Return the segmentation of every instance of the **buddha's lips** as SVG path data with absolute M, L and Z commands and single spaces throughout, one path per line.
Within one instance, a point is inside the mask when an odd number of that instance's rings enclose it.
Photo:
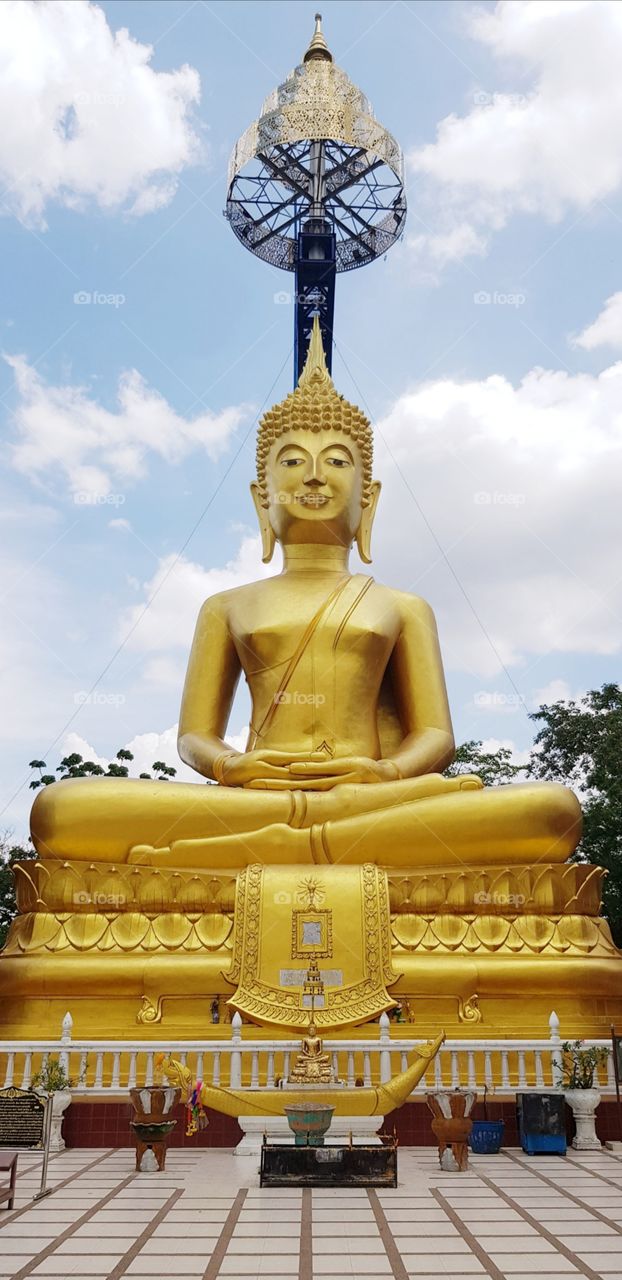
M 301 505 L 315 507 L 319 507 L 324 505 L 330 501 L 330 496 L 322 493 L 309 493 L 296 498 L 296 501 Z

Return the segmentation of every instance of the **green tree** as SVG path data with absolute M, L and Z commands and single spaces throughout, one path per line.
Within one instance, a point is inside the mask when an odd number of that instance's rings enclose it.
M 76 752 L 63 758 L 55 771 L 60 777 L 43 772 L 47 767 L 46 762 L 38 759 L 30 762 L 29 768 L 39 770 L 39 777 L 32 780 L 29 785 L 32 790 L 64 779 L 100 776 L 117 777 L 129 777 L 128 765 L 134 758 L 132 753 L 126 749 L 120 749 L 116 754 L 115 760 L 109 763 L 107 770 L 97 763 L 86 760 Z M 168 780 L 176 775 L 176 769 L 161 761 L 152 764 L 153 774 L 144 772 L 138 776 L 142 779 Z
M 10 925 L 17 912 L 14 875 L 12 869 L 14 862 L 36 857 L 34 848 L 13 844 L 11 840 L 11 833 L 5 832 L 0 838 L 0 948 L 4 945 Z
M 445 777 L 455 777 L 464 774 L 475 773 L 480 777 L 485 786 L 501 785 L 515 782 L 524 771 L 523 767 L 512 762 L 510 749 L 506 747 L 499 747 L 496 752 L 484 752 L 482 741 L 470 740 L 457 747 L 455 759 L 444 772 Z
M 622 946 L 622 689 L 614 683 L 606 683 L 599 689 L 589 691 L 579 700 L 544 705 L 530 717 L 539 725 L 529 766 L 530 775 L 538 779 L 559 781 L 573 788 L 579 794 L 584 814 L 583 835 L 574 860 L 597 864 L 607 869 L 603 897 L 603 911 L 608 920 L 617 944 Z

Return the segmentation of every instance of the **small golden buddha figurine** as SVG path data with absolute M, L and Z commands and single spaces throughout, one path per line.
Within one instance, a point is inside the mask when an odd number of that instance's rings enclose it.
M 444 778 L 441 772 L 453 758 L 454 744 L 434 615 L 423 599 L 376 583 L 372 577 L 350 573 L 347 559 L 355 541 L 364 564 L 371 563 L 371 531 L 381 486 L 372 476 L 372 432 L 365 415 L 337 393 L 327 370 L 317 318 L 304 371 L 296 390 L 266 414 L 259 427 L 256 481 L 251 487 L 261 529 L 265 562 L 280 542 L 285 563 L 279 575 L 208 598 L 200 612 L 187 673 L 179 726 L 179 752 L 184 761 L 218 786 L 108 779 L 62 781 L 39 791 L 32 813 L 32 837 L 40 857 L 200 868 L 237 868 L 252 863 L 377 863 L 390 867 L 528 864 L 533 861 L 562 862 L 574 851 L 581 833 L 581 808 L 572 792 L 557 784 L 525 783 L 484 789 L 476 776 Z M 239 676 L 247 679 L 252 703 L 251 730 L 245 752 L 233 750 L 224 737 Z
M 307 1035 L 301 1040 L 301 1048 L 288 1080 L 292 1084 L 302 1084 L 335 1083 L 334 1072 L 332 1066 L 330 1054 L 323 1050 L 323 1043 L 317 1032 L 314 1022 L 310 1020 Z

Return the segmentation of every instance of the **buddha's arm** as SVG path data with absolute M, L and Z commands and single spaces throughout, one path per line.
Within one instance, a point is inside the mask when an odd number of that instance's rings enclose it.
M 404 594 L 399 597 L 402 615 L 401 631 L 390 661 L 395 697 L 405 734 L 401 746 L 388 757 L 398 768 L 403 779 L 444 770 L 454 757 L 455 747 L 435 618 L 431 609 L 425 601 Z
M 201 608 L 195 631 L 183 693 L 179 727 L 178 748 L 181 759 L 204 776 L 213 778 L 213 764 L 216 758 L 224 752 L 232 751 L 223 738 L 228 722 L 241 668 L 229 626 L 226 598 L 221 595 L 208 599 Z

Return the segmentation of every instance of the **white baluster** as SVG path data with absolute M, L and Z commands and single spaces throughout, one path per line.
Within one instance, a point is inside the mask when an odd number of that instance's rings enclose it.
M 88 1055 L 86 1050 L 83 1050 L 80 1056 L 79 1071 L 78 1081 L 77 1082 L 80 1087 L 88 1087 L 86 1078 L 87 1068 L 87 1061 Z
M 63 1018 L 61 1028 L 61 1045 L 70 1047 L 72 1039 L 73 1018 L 68 1010 Z M 69 1073 L 69 1053 L 67 1048 L 63 1048 L 59 1055 L 59 1064 L 68 1076 Z
M 501 1080 L 502 1086 L 509 1089 L 511 1085 L 509 1067 L 509 1053 L 506 1047 L 501 1049 Z
M 148 1051 L 146 1056 L 145 1083 L 146 1087 L 150 1087 L 153 1085 L 154 1075 L 154 1055 L 153 1051 Z
M 536 1088 L 544 1088 L 544 1075 L 542 1058 L 542 1054 L 540 1050 L 536 1050 L 534 1054 L 535 1072 L 535 1084 Z
M 251 1088 L 259 1088 L 259 1053 L 257 1049 L 252 1051 L 251 1068 Z
M 268 1050 L 267 1069 L 266 1088 L 274 1088 L 274 1054 L 273 1050 Z
M 113 1088 L 118 1088 L 120 1084 L 120 1051 L 114 1051 L 113 1056 L 113 1060 L 111 1084 Z
M 201 1079 L 202 1081 L 204 1078 L 204 1055 L 202 1051 L 199 1051 L 197 1055 L 196 1076 L 197 1080 Z
M 96 1060 L 96 1064 L 94 1084 L 94 1088 L 101 1088 L 103 1083 L 103 1051 L 97 1051 Z
M 285 1081 L 288 1079 L 290 1072 L 290 1052 L 286 1051 L 284 1054 L 283 1077 Z
M 527 1082 L 525 1058 L 525 1054 L 524 1050 L 520 1049 L 518 1051 L 518 1085 L 520 1089 L 527 1087 Z
M 614 1063 L 612 1050 L 610 1049 L 607 1060 L 607 1085 L 610 1090 L 615 1091 L 616 1087 Z
M 215 1051 L 213 1054 L 212 1081 L 215 1086 L 220 1086 L 220 1074 L 221 1056 L 219 1051 Z
M 236 1089 L 241 1088 L 242 1080 L 241 1028 L 242 1026 L 242 1020 L 240 1015 L 237 1011 L 233 1016 L 231 1024 L 232 1032 L 231 1031 L 232 1048 L 230 1060 L 230 1087 Z
M 554 1088 L 561 1088 L 563 1075 L 563 1056 L 561 1048 L 561 1038 L 559 1033 L 560 1023 L 558 1016 L 555 1011 L 552 1011 L 549 1020 L 549 1026 L 551 1049 L 551 1082 Z
M 13 1086 L 14 1080 L 14 1075 L 15 1055 L 14 1051 L 9 1051 L 7 1060 L 7 1064 L 4 1088 L 9 1088 Z
M 363 1058 L 363 1073 L 364 1085 L 367 1087 L 371 1086 L 372 1079 L 371 1074 L 371 1064 L 369 1051 L 365 1051 Z
M 434 1064 L 435 1088 L 442 1088 L 443 1086 L 442 1072 L 441 1057 L 441 1053 L 439 1052 L 435 1055 Z
M 25 1056 L 24 1067 L 21 1088 L 25 1090 L 29 1089 L 31 1081 L 32 1067 L 32 1053 L 29 1049 Z
M 489 1050 L 486 1050 L 484 1057 L 484 1081 L 488 1089 L 493 1086 L 493 1074 L 492 1069 L 491 1054 Z
M 450 1054 L 451 1072 L 451 1080 L 452 1088 L 460 1088 L 460 1078 L 458 1054 L 455 1050 L 452 1050 Z
M 352 1051 L 348 1051 L 347 1064 L 347 1080 L 348 1086 L 353 1087 L 355 1082 L 354 1065 L 354 1054 Z
M 468 1070 L 468 1084 L 470 1088 L 475 1088 L 477 1083 L 476 1079 L 475 1062 L 474 1052 L 472 1050 L 468 1050 L 467 1058 Z
M 390 1047 L 391 1043 L 390 1034 L 390 1020 L 387 1013 L 383 1012 L 380 1017 L 379 1022 L 380 1062 L 380 1079 L 381 1083 L 387 1083 L 391 1078 L 391 1056 Z
M 137 1077 L 136 1078 L 137 1055 L 137 1051 L 132 1051 L 130 1054 L 130 1058 L 128 1078 L 128 1088 L 132 1088 L 136 1087 Z
M 332 1066 L 333 1074 L 335 1079 L 339 1079 L 338 1053 L 335 1050 L 332 1054 Z
M 407 1070 L 408 1066 L 408 1057 L 407 1052 L 401 1050 L 400 1057 L 400 1071 L 403 1072 Z

